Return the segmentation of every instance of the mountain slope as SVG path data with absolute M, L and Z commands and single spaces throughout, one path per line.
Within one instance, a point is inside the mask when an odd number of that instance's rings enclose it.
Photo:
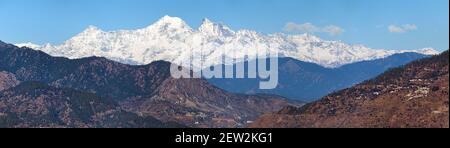
M 316 64 L 303 62 L 290 58 L 279 58 L 279 84 L 277 88 L 270 90 L 260 90 L 259 85 L 260 79 L 208 79 L 209 82 L 214 85 L 231 92 L 251 94 L 260 93 L 274 94 L 293 99 L 296 99 L 306 101 L 313 101 L 322 97 L 332 92 L 353 86 L 366 80 L 373 78 L 391 68 L 403 65 L 415 60 L 428 57 L 424 55 L 413 53 L 402 53 L 393 55 L 386 58 L 376 60 L 353 63 L 337 68 L 325 68 Z M 248 61 L 244 64 L 247 65 Z
M 169 78 L 163 82 L 154 95 L 150 96 L 144 96 L 136 97 L 123 103 L 128 110 L 142 114 L 146 114 L 170 121 L 174 121 L 195 127 L 243 127 L 247 122 L 255 119 L 262 113 L 266 113 L 271 111 L 278 110 L 285 106 L 292 105 L 299 106 L 303 103 L 288 100 L 278 96 L 262 95 L 239 95 L 226 92 L 213 86 L 206 81 L 201 79 L 175 79 Z
M 278 52 L 281 57 L 289 57 L 306 62 L 315 63 L 325 67 L 330 67 L 335 68 L 346 64 L 368 60 L 380 59 L 397 53 L 414 52 L 425 54 L 437 54 L 435 50 L 428 48 L 417 50 L 391 50 L 373 49 L 360 45 L 351 45 L 338 41 L 326 41 L 312 35 L 307 34 L 301 35 L 287 35 L 279 33 L 267 35 L 248 30 L 244 30 L 234 31 L 225 25 L 212 22 L 205 18 L 198 29 L 194 29 L 187 25 L 181 18 L 166 16 L 153 24 L 145 28 L 134 30 L 104 31 L 94 26 L 89 26 L 87 29 L 60 45 L 51 45 L 49 44 L 41 46 L 28 43 L 16 45 L 21 46 L 25 46 L 40 50 L 54 56 L 61 56 L 74 59 L 94 56 L 105 57 L 109 59 L 129 64 L 147 64 L 156 61 L 162 60 L 176 63 L 189 60 L 191 56 L 189 52 L 198 53 L 203 53 L 204 64 L 193 63 L 198 67 L 202 67 L 214 65 L 223 64 L 220 60 L 222 53 L 227 53 L 226 56 L 231 56 L 230 53 L 236 53 L 238 62 L 242 62 L 248 49 L 249 58 L 257 55 L 256 50 L 267 50 Z M 232 63 L 225 63 L 228 65 L 234 64 Z
M 98 97 L 94 94 L 81 92 L 70 89 L 62 89 L 51 87 L 41 83 L 35 82 L 24 82 L 16 87 L 0 92 L 0 127 L 76 127 L 80 128 L 95 127 L 113 127 L 117 128 L 138 127 L 153 128 L 176 127 L 184 127 L 174 123 L 164 123 L 150 116 L 138 116 L 137 114 L 121 110 L 117 103 L 112 100 Z
M 173 79 L 170 75 L 170 62 L 158 61 L 147 65 L 139 66 L 133 66 L 111 61 L 104 58 L 92 57 L 74 60 L 52 57 L 42 52 L 33 50 L 29 48 L 19 48 L 8 44 L 0 46 L 0 71 L 6 71 L 15 75 L 19 81 L 38 81 L 49 85 L 56 88 L 68 88 L 83 92 L 91 93 L 103 98 L 110 99 L 128 111 L 133 112 L 139 115 L 152 116 L 164 122 L 174 121 L 192 127 L 200 126 L 205 127 L 240 127 L 264 113 L 276 111 L 287 105 L 299 106 L 303 103 L 287 100 L 278 96 L 257 95 L 253 96 L 231 94 L 209 84 L 204 79 Z
M 403 67 L 391 70 L 376 78 L 351 88 L 347 89 L 328 95 L 321 100 L 304 106 L 300 108 L 290 107 L 284 109 L 277 113 L 264 115 L 253 124 L 252 127 L 442 127 L 449 128 L 449 101 L 449 55 L 448 51 L 440 55 L 413 62 Z
M 131 66 L 115 62 L 102 58 L 92 57 L 74 60 L 70 60 L 65 58 L 58 58 L 52 57 L 40 51 L 36 51 L 28 48 L 19 48 L 11 45 L 4 48 L 0 48 L 0 54 L 2 57 L 0 60 L 0 69 L 6 71 L 13 73 L 20 81 L 35 81 L 44 82 L 55 86 L 71 88 L 82 90 L 95 93 L 105 97 L 119 99 L 124 99 L 131 96 L 140 95 L 148 95 L 165 79 L 169 77 L 169 69 L 170 63 L 164 62 L 156 62 L 148 65 L 140 66 Z
M 0 91 L 13 87 L 19 84 L 20 83 L 13 74 L 6 72 L 0 71 Z

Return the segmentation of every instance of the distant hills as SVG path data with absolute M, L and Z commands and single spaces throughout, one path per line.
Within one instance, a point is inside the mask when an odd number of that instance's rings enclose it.
M 392 69 L 375 78 L 350 88 L 333 93 L 325 97 L 320 100 L 306 105 L 302 107 L 287 107 L 275 113 L 265 115 L 261 117 L 250 126 L 253 127 L 300 127 L 304 128 L 311 127 L 388 127 L 438 127 L 449 128 L 449 52 L 447 51 L 440 55 L 416 61 L 399 68 Z
M 335 68 L 326 68 L 316 64 L 304 62 L 291 58 L 279 58 L 279 84 L 277 88 L 272 90 L 263 90 L 259 89 L 259 85 L 260 79 L 208 79 L 209 82 L 221 88 L 231 92 L 250 94 L 261 93 L 274 94 L 297 100 L 310 101 L 316 100 L 334 91 L 336 91 L 353 86 L 366 80 L 373 78 L 391 68 L 401 66 L 415 60 L 427 57 L 429 56 L 426 55 L 415 53 L 400 53 L 381 59 L 359 62 L 354 63 Z M 247 66 L 248 62 L 245 63 Z
M 291 101 L 281 97 L 272 95 L 242 95 L 229 93 L 218 88 L 201 79 L 173 79 L 169 74 L 170 62 L 158 61 L 147 65 L 139 66 L 132 66 L 111 61 L 104 58 L 92 57 L 74 60 L 50 56 L 43 52 L 27 48 L 20 48 L 13 45 L 0 42 L 0 96 L 0 126 L 7 127 L 177 127 L 181 126 L 194 127 L 240 127 L 264 113 L 275 111 L 289 105 L 300 106 L 301 102 Z

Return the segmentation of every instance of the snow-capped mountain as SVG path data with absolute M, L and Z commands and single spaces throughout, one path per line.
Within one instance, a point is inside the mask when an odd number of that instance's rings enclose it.
M 16 46 L 21 47 L 26 47 L 34 49 L 40 49 L 41 47 L 42 46 L 29 42 L 27 43 L 23 43 L 15 44 Z
M 238 58 L 245 59 L 245 54 L 255 55 L 257 49 L 264 49 L 274 51 L 278 51 L 279 56 L 287 57 L 291 57 L 302 61 L 315 63 L 327 67 L 338 67 L 347 64 L 356 62 L 383 58 L 397 53 L 414 52 L 425 54 L 437 54 L 438 52 L 430 48 L 415 50 L 393 50 L 373 49 L 360 45 L 351 45 L 337 41 L 326 41 L 312 35 L 307 34 L 299 35 L 288 35 L 280 33 L 276 34 L 263 34 L 248 30 L 244 30 L 234 31 L 225 25 L 204 19 L 202 24 L 198 29 L 194 29 L 181 19 L 176 17 L 165 16 L 157 22 L 143 29 L 114 31 L 106 32 L 94 26 L 90 26 L 84 31 L 60 45 L 36 45 L 31 43 L 17 44 L 19 46 L 24 46 L 43 51 L 54 56 L 61 56 L 71 58 L 79 58 L 93 56 L 104 57 L 121 62 L 131 64 L 147 64 L 159 60 L 163 60 L 175 63 L 191 59 L 191 52 L 196 53 L 202 53 L 205 62 L 202 66 L 207 66 L 217 64 L 221 64 L 221 60 L 223 53 L 236 53 Z M 248 50 L 248 53 L 243 51 Z

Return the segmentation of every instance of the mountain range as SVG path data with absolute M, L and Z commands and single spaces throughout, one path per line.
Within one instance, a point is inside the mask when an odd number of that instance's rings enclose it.
M 129 112 L 122 110 L 118 104 L 112 100 L 96 96 L 95 94 L 78 91 L 72 89 L 51 87 L 43 83 L 35 82 L 23 82 L 17 86 L 7 90 L 0 92 L 0 127 L 29 128 L 29 127 L 50 128 L 128 128 L 169 128 L 177 127 L 182 128 L 187 126 L 173 122 L 163 122 L 150 116 L 141 116 L 135 113 Z
M 239 79 L 225 79 L 219 78 L 207 79 L 211 84 L 228 91 L 236 93 L 253 94 L 261 93 L 270 94 L 274 94 L 297 100 L 308 101 L 306 102 L 314 101 L 331 93 L 360 83 L 375 77 L 381 74 L 391 68 L 395 68 L 416 60 L 427 57 L 429 56 L 426 55 L 415 53 L 400 53 L 384 58 L 375 60 L 352 63 L 336 68 L 328 68 L 312 63 L 304 62 L 291 58 L 279 58 L 279 69 L 278 67 L 279 79 L 278 86 L 274 89 L 267 90 L 259 89 L 259 82 L 263 79 L 251 79 L 247 78 Z M 246 61 L 244 65 L 249 64 Z
M 440 55 L 429 58 L 418 60 L 404 66 L 390 70 L 375 78 L 364 82 L 353 87 L 336 92 L 326 96 L 320 100 L 308 104 L 302 107 L 287 107 L 277 112 L 264 115 L 254 122 L 250 127 L 305 128 L 311 127 L 320 128 L 348 128 L 361 127 L 396 128 L 400 127 L 405 128 L 417 127 L 442 128 L 449 128 L 449 52 L 447 51 Z
M 0 127 L 201 127 L 395 127 L 448 127 L 448 51 L 437 56 L 438 52 L 430 48 L 414 50 L 396 50 L 374 49 L 359 45 L 352 45 L 337 41 L 327 41 L 310 34 L 290 35 L 281 33 L 265 34 L 250 30 L 235 31 L 223 24 L 204 19 L 199 28 L 194 29 L 181 19 L 176 17 L 165 16 L 155 23 L 145 28 L 134 30 L 104 31 L 94 26 L 90 26 L 85 30 L 60 45 L 38 45 L 31 43 L 17 44 L 13 45 L 0 42 Z M 267 49 L 278 53 L 278 63 L 279 82 L 277 88 L 270 90 L 259 90 L 260 79 L 203 79 L 176 79 L 170 76 L 170 65 L 193 59 L 191 53 L 202 53 L 202 64 L 193 66 L 204 68 L 217 65 L 233 67 L 241 63 L 245 65 L 257 59 L 247 58 L 247 54 L 256 56 L 259 49 Z M 227 57 L 236 54 L 238 59 L 229 63 L 221 63 L 224 52 Z
M 82 32 L 66 41 L 60 45 L 37 45 L 32 43 L 16 44 L 17 46 L 24 47 L 24 46 L 43 51 L 53 56 L 60 56 L 75 59 L 94 56 L 103 57 L 120 62 L 128 64 L 143 65 L 156 61 L 162 60 L 174 63 L 178 63 L 191 59 L 191 53 L 202 53 L 202 57 L 205 61 L 202 65 L 194 63 L 195 66 L 202 67 L 223 64 L 220 59 L 225 52 L 228 57 L 232 53 L 236 54 L 237 62 L 245 62 L 245 55 L 257 57 L 257 50 L 270 50 L 278 53 L 280 57 L 287 57 L 299 60 L 305 62 L 314 63 L 329 68 L 336 68 L 347 64 L 364 61 L 384 58 L 398 53 L 413 52 L 428 55 L 433 55 L 439 53 L 430 48 L 426 48 L 417 50 L 395 50 L 373 49 L 360 45 L 351 45 L 338 41 L 327 41 L 310 34 L 296 35 L 289 35 L 281 33 L 269 34 L 264 34 L 249 30 L 243 30 L 235 31 L 223 24 L 204 19 L 199 28 L 194 29 L 181 19 L 176 17 L 165 16 L 150 26 L 141 29 L 133 30 L 104 31 L 94 26 L 90 26 Z M 224 64 L 231 65 L 236 63 L 226 63 Z
M 136 66 L 123 64 L 99 57 L 90 57 L 73 60 L 60 57 L 53 57 L 43 52 L 27 48 L 20 48 L 13 45 L 0 42 L 0 126 L 5 127 L 186 127 L 241 127 L 264 113 L 275 111 L 289 105 L 300 106 L 304 103 L 273 95 L 244 95 L 229 93 L 210 84 L 205 79 L 175 79 L 171 77 L 169 71 L 171 63 L 162 61 L 156 61 L 146 65 Z

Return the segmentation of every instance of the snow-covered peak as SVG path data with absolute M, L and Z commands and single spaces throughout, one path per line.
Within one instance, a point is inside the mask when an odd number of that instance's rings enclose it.
M 213 22 L 207 18 L 204 18 L 202 21 L 202 25 L 200 26 L 207 25 L 212 25 L 215 23 Z
M 26 43 L 15 44 L 15 46 L 22 48 L 22 47 L 26 47 L 34 49 L 37 49 L 41 47 L 40 45 L 34 44 L 30 42 Z M 0 42 L 1 44 L 1 40 Z
M 92 34 L 104 32 L 102 30 L 95 26 L 91 25 L 87 27 L 81 34 Z
M 306 43 L 316 42 L 320 42 L 324 41 L 316 36 L 306 33 L 305 34 L 297 35 L 292 35 L 291 38 L 297 42 Z
M 427 55 L 436 55 L 441 53 L 437 51 L 432 48 L 424 48 L 422 49 L 417 50 L 414 52 L 421 53 Z
M 222 24 L 216 23 L 213 22 L 206 18 L 204 19 L 203 19 L 202 23 L 198 30 L 202 33 L 206 35 L 213 36 L 230 36 L 234 35 L 234 31 L 232 30 L 228 27 Z
M 90 25 L 84 30 L 87 31 L 100 31 L 102 30 L 97 27 L 98 26 Z
M 178 17 L 174 17 L 166 15 L 165 16 L 159 19 L 155 24 L 159 24 L 161 23 L 166 24 L 164 23 L 173 24 L 185 24 L 184 20 L 182 20 L 182 19 Z
M 142 29 L 130 30 L 110 31 L 106 32 L 94 26 L 89 27 L 81 33 L 73 37 L 60 45 L 52 45 L 48 44 L 43 46 L 35 45 L 30 43 L 17 45 L 29 47 L 34 49 L 41 50 L 54 56 L 62 56 L 70 58 L 80 58 L 93 56 L 104 57 L 120 62 L 131 64 L 147 64 L 154 61 L 163 60 L 177 63 L 177 62 L 189 60 L 191 57 L 190 53 L 204 53 L 203 59 L 208 63 L 203 63 L 202 66 L 209 66 L 222 63 L 221 57 L 223 53 L 236 53 L 240 59 L 245 59 L 245 53 L 256 54 L 256 50 L 266 49 L 273 51 L 278 51 L 280 56 L 287 57 L 291 57 L 302 61 L 315 63 L 323 66 L 332 68 L 356 62 L 383 58 L 398 53 L 413 52 L 430 55 L 439 53 L 431 48 L 416 50 L 394 50 L 374 49 L 361 45 L 352 45 L 339 41 L 329 41 L 323 40 L 316 36 L 310 34 L 294 35 L 289 35 L 278 33 L 269 35 L 250 30 L 239 30 L 235 32 L 225 25 L 213 22 L 207 19 L 203 20 L 202 24 L 198 29 L 194 30 L 180 18 L 175 17 L 165 16 L 150 26 Z
M 183 20 L 181 18 L 168 16 L 167 15 L 159 19 L 156 23 L 146 28 L 149 29 L 155 29 L 160 31 L 175 30 L 191 30 L 190 26 Z

